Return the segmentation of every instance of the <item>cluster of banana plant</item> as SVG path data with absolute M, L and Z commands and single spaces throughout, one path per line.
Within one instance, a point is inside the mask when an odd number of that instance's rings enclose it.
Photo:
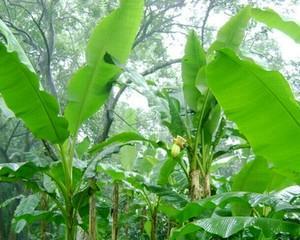
M 300 43 L 300 27 L 296 23 L 283 20 L 275 11 L 246 7 L 228 21 L 218 32 L 217 38 L 206 51 L 194 31 L 189 34 L 182 63 L 183 94 L 184 101 L 169 89 L 152 92 L 142 77 L 124 67 L 143 16 L 143 0 L 122 0 L 119 7 L 96 26 L 89 40 L 86 51 L 86 64 L 73 74 L 67 89 L 67 102 L 63 112 L 56 99 L 41 88 L 38 77 L 26 55 L 9 29 L 0 20 L 0 30 L 5 39 L 0 45 L 0 93 L 7 106 L 26 126 L 34 135 L 46 144 L 52 161 L 32 161 L 0 165 L 0 181 L 7 182 L 21 181 L 35 193 L 22 199 L 15 213 L 16 231 L 21 231 L 25 225 L 37 221 L 51 221 L 64 226 L 66 239 L 75 240 L 79 227 L 89 233 L 89 239 L 97 239 L 97 210 L 86 207 L 96 202 L 94 193 L 98 191 L 98 174 L 105 174 L 111 178 L 114 192 L 113 207 L 112 239 L 117 239 L 119 192 L 120 186 L 130 193 L 130 198 L 137 197 L 145 204 L 138 211 L 143 216 L 146 211 L 146 220 L 143 225 L 151 240 L 157 239 L 158 223 L 158 213 L 163 214 L 170 224 L 170 239 L 241 239 L 281 239 L 300 236 L 298 196 L 288 196 L 269 192 L 299 183 L 300 161 L 300 109 L 287 82 L 279 72 L 266 70 L 250 59 L 243 56 L 240 49 L 248 23 L 253 19 L 283 32 Z M 169 130 L 173 138 L 171 145 L 146 139 L 137 133 L 125 132 L 93 145 L 87 140 L 80 141 L 82 137 L 81 125 L 103 105 L 110 93 L 112 86 L 123 70 L 132 78 L 131 87 L 144 87 L 145 95 L 160 107 L 162 122 Z M 130 142 L 141 142 L 153 149 L 160 149 L 165 152 L 165 160 L 154 177 L 144 176 L 127 166 L 120 168 L 99 162 L 114 152 L 108 148 L 126 144 Z M 214 195 L 216 191 L 212 191 L 212 168 L 215 161 L 223 155 L 240 148 L 249 148 L 253 150 L 252 158 L 232 180 L 230 192 Z M 227 118 L 236 124 L 240 132 L 236 131 L 240 144 L 231 146 L 228 150 L 220 148 L 220 142 L 228 137 Z M 179 169 L 186 178 L 183 186 L 176 185 L 174 171 Z M 37 209 L 46 198 L 50 204 Z M 189 189 L 189 201 L 184 190 Z
M 174 139 L 170 149 L 172 159 L 168 159 L 165 163 L 165 171 L 170 175 L 178 164 L 187 177 L 190 199 L 195 200 L 197 204 L 210 202 L 212 176 L 211 173 L 214 161 L 230 151 L 247 148 L 251 148 L 253 152 L 249 157 L 249 161 L 235 178 L 229 189 L 235 191 L 260 193 L 269 192 L 299 183 L 299 177 L 298 162 L 300 158 L 299 142 L 300 108 L 286 79 L 279 72 L 266 70 L 248 57 L 243 56 L 241 46 L 248 24 L 252 19 L 286 34 L 299 44 L 300 38 L 300 26 L 291 21 L 285 21 L 277 13 L 270 9 L 263 10 L 247 6 L 225 24 L 218 32 L 217 38 L 207 50 L 204 50 L 194 31 L 189 34 L 182 63 L 183 90 L 184 100 L 180 97 L 180 91 L 172 89 L 159 90 L 157 95 L 165 100 L 163 106 L 167 105 L 166 110 L 161 109 L 162 122 L 169 130 Z M 183 224 L 194 221 L 175 231 L 170 239 L 195 239 L 196 234 L 200 239 L 207 239 L 217 235 L 222 238 L 235 237 L 235 233 L 241 232 L 237 237 L 245 237 L 246 233 L 240 230 L 253 228 L 259 231 L 255 234 L 249 233 L 249 239 L 282 239 L 284 233 L 289 232 L 288 238 L 292 236 L 299 236 L 299 223 L 288 222 L 285 215 L 289 210 L 285 209 L 279 214 L 269 205 L 263 208 L 263 213 L 249 203 L 242 204 L 238 212 L 234 206 L 225 213 L 221 211 L 212 211 L 207 215 L 207 208 L 190 210 L 190 205 L 185 206 L 191 211 L 194 215 L 179 223 Z M 218 146 L 221 140 L 228 137 L 226 133 L 230 129 L 226 126 L 227 118 L 237 125 L 238 129 L 231 129 L 232 133 L 239 138 L 239 144 L 230 146 L 226 151 Z M 172 212 L 168 215 L 176 220 L 180 213 L 185 217 L 184 209 Z M 206 218 L 202 220 L 193 221 L 202 218 Z M 298 212 L 294 207 L 294 213 Z
M 14 113 L 17 118 L 21 119 L 34 136 L 44 141 L 52 156 L 53 162 L 42 164 L 31 162 L 1 164 L 0 169 L 0 181 L 10 182 L 15 181 L 21 181 L 40 194 L 34 194 L 23 200 L 16 211 L 17 231 L 21 231 L 25 224 L 38 220 L 54 221 L 58 223 L 64 223 L 66 239 L 76 239 L 77 226 L 83 226 L 82 221 L 81 211 L 94 188 L 88 184 L 86 173 L 99 156 L 92 153 L 87 161 L 81 161 L 84 153 L 89 154 L 89 144 L 78 144 L 81 125 L 103 105 L 109 95 L 115 80 L 121 73 L 121 69 L 107 60 L 109 54 L 118 59 L 121 63 L 125 63 L 129 55 L 142 19 L 144 7 L 142 0 L 127 0 L 120 2 L 120 6 L 108 16 L 101 20 L 94 29 L 88 42 L 86 50 L 86 62 L 70 79 L 67 90 L 67 102 L 63 112 L 59 105 L 58 100 L 43 90 L 40 84 L 38 76 L 17 40 L 3 22 L 0 22 L 1 32 L 5 39 L 0 45 L 0 93 L 8 108 Z M 47 209 L 34 211 L 44 197 L 50 198 L 54 204 Z

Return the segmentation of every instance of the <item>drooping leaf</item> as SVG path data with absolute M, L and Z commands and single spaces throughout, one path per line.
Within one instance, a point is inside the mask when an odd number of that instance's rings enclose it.
M 106 147 L 110 145 L 114 145 L 118 144 L 119 145 L 126 144 L 132 142 L 137 142 L 141 141 L 144 142 L 148 142 L 153 145 L 156 146 L 157 144 L 153 141 L 146 139 L 142 136 L 139 134 L 132 132 L 124 132 L 113 136 L 102 142 L 98 144 L 95 144 L 89 151 L 89 153 L 93 153 L 100 152 Z
M 276 233 L 284 232 L 288 232 L 294 236 L 299 236 L 300 232 L 300 225 L 295 223 L 284 221 L 280 219 L 265 218 L 247 217 L 213 217 L 195 221 L 186 225 L 180 229 L 174 231 L 170 239 L 172 240 L 179 239 L 179 237 L 183 236 L 190 233 L 198 231 L 205 231 L 219 236 L 223 238 L 227 238 L 244 229 L 253 226 L 257 227 L 262 230 L 264 236 L 269 237 L 274 237 Z
M 196 80 L 198 72 L 199 72 L 200 68 L 206 64 L 206 58 L 205 53 L 198 38 L 196 33 L 193 31 L 191 31 L 188 37 L 187 42 L 185 48 L 185 52 L 184 56 L 182 60 L 182 71 L 183 87 L 183 91 L 186 102 L 190 108 L 197 112 L 198 108 L 198 100 L 202 97 L 201 94 L 195 85 Z
M 0 32 L 5 38 L 7 48 L 8 52 L 16 52 L 18 55 L 21 62 L 25 65 L 33 72 L 35 72 L 33 67 L 30 61 L 25 53 L 23 49 L 13 34 L 3 21 L 0 18 Z
M 41 171 L 46 169 L 46 167 L 39 167 L 34 164 L 31 162 L 21 162 L 17 163 L 6 163 L 0 164 L 0 181 L 15 181 L 25 179 L 29 179 L 37 173 Z
M 225 49 L 219 52 L 215 60 L 208 65 L 207 72 L 209 86 L 228 117 L 236 123 L 242 133 L 246 136 L 256 155 L 261 156 L 273 163 L 276 167 L 296 171 L 300 171 L 300 165 L 298 161 L 300 157 L 300 109 L 287 82 L 280 73 L 273 71 L 267 71 L 249 60 L 241 60 L 230 49 Z
M 64 220 L 62 215 L 58 213 L 53 211 L 39 210 L 35 210 L 30 212 L 24 213 L 18 216 L 15 216 L 14 219 L 19 222 L 21 222 L 21 225 L 18 226 L 18 231 L 20 231 L 20 226 L 23 226 L 24 221 L 28 224 L 32 224 L 36 222 L 43 221 L 49 222 L 53 222 L 57 224 L 59 224 L 63 223 Z
M 300 25 L 293 21 L 284 20 L 280 15 L 271 9 L 267 9 L 263 10 L 258 8 L 253 8 L 249 6 L 243 8 L 240 12 L 231 18 L 218 32 L 217 39 L 211 46 L 208 51 L 209 55 L 214 50 L 225 48 L 230 48 L 236 51 L 238 50 L 243 40 L 246 29 L 250 19 L 252 18 L 257 21 L 267 25 L 269 27 L 280 31 L 288 36 L 294 40 L 295 42 L 300 43 Z
M 143 0 L 124 0 L 120 2 L 120 7 L 105 18 L 97 25 L 92 34 L 87 46 L 86 55 L 86 65 L 80 69 L 75 74 L 70 81 L 68 88 L 68 103 L 64 113 L 69 122 L 69 129 L 72 134 L 75 134 L 79 128 L 81 123 L 94 113 L 103 105 L 109 94 L 114 78 L 120 73 L 120 69 L 106 57 L 111 55 L 123 64 L 125 63 L 129 55 L 143 15 Z
M 0 92 L 8 107 L 15 113 L 16 117 L 21 118 L 25 124 L 32 132 L 35 136 L 42 139 L 51 141 L 53 143 L 62 143 L 68 137 L 67 122 L 64 118 L 58 116 L 59 112 L 58 104 L 54 97 L 39 89 L 39 84 L 38 77 L 23 64 L 20 61 L 16 53 L 12 53 L 8 52 L 4 45 L 0 44 Z
M 242 203 L 247 204 L 250 208 L 250 203 L 253 198 L 257 198 L 258 194 L 243 192 L 228 192 L 221 194 L 215 195 L 211 197 L 199 200 L 196 202 L 191 202 L 187 204 L 181 209 L 176 208 L 171 211 L 171 217 L 180 223 L 184 223 L 190 219 L 196 219 L 207 218 L 217 214 L 217 211 L 224 209 L 229 205 L 233 203 Z M 168 214 L 169 212 L 165 213 Z
M 284 33 L 295 41 L 295 42 L 300 43 L 300 26 L 296 23 L 297 22 L 284 20 L 281 16 L 271 9 L 268 9 L 264 10 L 256 8 L 252 8 L 251 11 L 251 16 L 257 21 L 266 24 L 268 27 L 276 29 Z

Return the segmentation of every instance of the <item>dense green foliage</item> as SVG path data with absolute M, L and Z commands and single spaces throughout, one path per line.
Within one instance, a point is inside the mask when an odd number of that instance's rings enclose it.
M 291 21 L 286 21 L 274 11 L 245 6 L 219 29 L 215 41 L 207 41 L 205 48 L 195 31 L 188 32 L 183 59 L 148 68 L 141 75 L 131 61 L 140 56 L 136 46 L 146 40 L 149 27 L 160 27 L 164 19 L 157 23 L 161 13 L 181 5 L 180 0 L 173 5 L 166 1 L 121 0 L 118 6 L 113 6 L 94 28 L 87 42 L 85 62 L 78 56 L 76 66 L 69 69 L 69 84 L 62 84 L 56 89 L 52 76 L 51 62 L 54 42 L 52 20 L 55 3 L 41 1 L 43 8 L 40 24 L 45 14 L 49 22 L 49 31 L 46 35 L 41 31 L 48 53 L 41 59 L 39 72 L 35 69 L 11 30 L 5 25 L 15 26 L 9 21 L 0 21 L 0 69 L 1 119 L 4 129 L 8 124 L 12 131 L 5 148 L 1 147 L 0 182 L 4 186 L 27 187 L 13 196 L 0 203 L 0 239 L 90 239 L 148 239 L 152 240 L 165 239 L 179 240 L 202 239 L 300 239 L 299 193 L 296 187 L 300 180 L 300 168 L 298 162 L 300 155 L 300 107 L 288 82 L 282 74 L 274 70 L 270 71 L 245 55 L 242 45 L 251 22 L 256 21 L 282 32 L 295 41 L 299 42 L 300 26 Z M 137 123 L 137 112 L 125 105 L 120 106 L 126 117 L 118 116 L 115 110 L 120 97 L 126 88 L 133 89 L 148 99 L 148 103 L 164 132 L 148 134 L 138 130 L 138 123 L 147 129 L 147 118 Z M 181 62 L 182 78 L 180 88 L 173 83 L 162 86 L 159 81 L 145 79 L 145 76 L 176 62 Z M 21 128 L 26 134 L 24 151 L 16 148 L 10 153 L 9 145 L 21 146 L 19 142 L 12 143 L 15 134 Z M 2 209 L 12 205 L 14 212 L 12 222 L 6 224 Z M 113 113 L 123 121 L 115 126 L 114 134 L 109 134 L 112 127 Z M 21 7 L 41 29 L 33 14 L 21 5 L 8 2 L 16 7 Z M 210 1 L 202 29 L 202 41 L 206 19 L 215 1 Z M 102 134 L 97 133 L 96 121 L 103 125 Z M 159 11 L 156 19 L 151 10 L 151 6 Z M 45 85 L 51 94 L 40 86 Z M 46 83 L 39 82 L 39 78 L 43 79 Z M 164 54 L 162 47 L 158 53 Z M 130 57 L 130 64 L 125 65 Z

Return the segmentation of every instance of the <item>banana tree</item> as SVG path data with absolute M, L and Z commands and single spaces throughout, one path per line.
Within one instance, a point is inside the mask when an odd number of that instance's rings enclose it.
M 211 137 L 219 136 L 222 132 L 221 110 L 219 103 L 224 108 L 226 116 L 237 123 L 240 130 L 249 142 L 255 153 L 264 157 L 280 169 L 290 170 L 289 165 L 294 165 L 298 150 L 298 130 L 299 106 L 294 98 L 288 85 L 281 74 L 265 71 L 249 61 L 245 61 L 238 59 L 234 51 L 238 52 L 241 43 L 248 23 L 251 18 L 283 32 L 299 43 L 299 26 L 293 22 L 284 21 L 278 14 L 271 10 L 264 10 L 246 7 L 220 29 L 216 40 L 205 53 L 193 32 L 189 35 L 182 66 L 183 90 L 186 102 L 192 111 L 199 114 L 196 133 L 189 139 L 192 134 L 187 134 L 187 149 L 190 162 L 191 191 L 199 192 L 199 178 L 205 196 L 209 195 L 208 187 L 209 171 L 214 155 L 215 144 Z M 289 126 L 282 131 L 278 131 L 279 126 Z M 265 95 L 257 95 L 258 89 Z M 250 104 L 249 99 L 257 99 Z M 275 126 L 273 119 L 279 120 Z M 267 102 L 262 100 L 265 98 L 271 99 Z M 214 52 L 218 53 L 214 61 Z M 200 194 L 191 194 L 199 198 Z M 278 138 L 273 132 L 278 132 Z M 277 155 L 275 149 L 281 152 Z M 287 150 L 283 151 L 282 144 Z M 263 125 L 273 126 L 267 128 Z M 297 176 L 289 176 L 295 179 Z M 250 88 L 249 82 L 253 83 Z M 294 123 L 295 127 L 290 127 Z M 274 83 L 269 80 L 273 79 Z M 258 120 L 257 116 L 261 116 Z
M 198 97 L 204 91 L 206 96 L 212 95 L 230 120 L 234 121 L 251 146 L 256 156 L 255 160 L 246 165 L 239 175 L 235 177 L 233 189 L 238 190 L 261 192 L 269 191 L 287 186 L 299 182 L 299 165 L 297 161 L 299 157 L 299 125 L 300 109 L 287 82 L 279 72 L 265 70 L 254 62 L 241 56 L 240 48 L 249 20 L 253 19 L 263 23 L 272 28 L 278 29 L 289 36 L 297 42 L 299 42 L 300 27 L 294 22 L 283 20 L 278 14 L 271 10 L 262 10 L 248 6 L 243 9 L 235 16 L 230 19 L 218 32 L 217 39 L 206 52 L 206 64 L 198 69 L 197 78 L 191 82 L 185 83 L 185 90 L 191 86 L 192 90 L 186 90 L 185 96 L 191 107 L 195 109 Z M 216 218 L 212 216 L 183 227 L 180 232 L 185 234 L 204 230 L 225 238 L 244 229 L 256 225 L 262 230 L 260 238 L 273 237 L 277 230 L 283 232 L 290 230 L 295 236 L 299 236 L 299 225 L 294 223 L 282 222 L 282 216 L 275 220 L 270 219 L 246 218 L 238 212 L 232 211 L 239 217 L 227 218 Z M 234 228 L 222 229 L 218 227 L 222 225 L 230 225 L 233 224 Z M 268 232 L 268 223 L 278 230 L 273 229 L 272 232 Z M 198 49 L 192 51 L 196 56 Z M 200 132 L 202 138 L 206 135 Z M 176 239 L 181 239 L 175 233 Z M 190 97 L 186 95 L 192 93 Z M 231 230 L 235 230 L 228 235 Z
M 227 117 L 235 122 L 240 130 L 248 140 L 254 152 L 254 154 L 263 158 L 272 165 L 274 169 L 294 181 L 298 181 L 297 173 L 298 169 L 297 159 L 299 155 L 299 148 L 298 147 L 300 139 L 298 123 L 300 114 L 299 106 L 286 79 L 279 72 L 266 70 L 252 61 L 243 57 L 238 50 L 243 38 L 245 30 L 250 19 L 252 18 L 263 23 L 272 28 L 278 29 L 289 36 L 297 42 L 299 42 L 299 34 L 300 26 L 291 21 L 285 21 L 276 13 L 270 9 L 264 10 L 249 7 L 245 7 L 239 14 L 234 17 L 219 31 L 218 38 L 208 51 L 215 52 L 206 68 L 206 77 L 209 87 L 224 110 Z M 235 74 L 231 74 L 233 70 Z
M 50 196 L 60 211 L 65 223 L 66 239 L 76 239 L 76 227 L 79 223 L 77 216 L 82 200 L 80 196 L 86 187 L 83 180 L 85 167 L 79 159 L 76 146 L 81 125 L 99 109 L 105 102 L 116 78 L 121 74 L 121 70 L 107 59 L 107 55 L 111 55 L 124 64 L 129 55 L 143 15 L 143 0 L 125 0 L 120 2 L 120 6 L 97 24 L 87 44 L 85 65 L 75 72 L 68 85 L 67 92 L 67 105 L 62 112 L 57 100 L 41 88 L 38 77 L 24 52 L 12 34 L 2 21 L 0 24 L 1 32 L 4 37 L 5 42 L 0 44 L 0 92 L 8 108 L 12 110 L 17 118 L 21 119 L 34 136 L 52 144 L 51 149 L 58 160 L 43 169 L 43 173 L 48 176 L 57 187 L 58 191 L 51 192 L 43 191 Z M 40 169 L 29 167 L 26 162 L 20 165 L 1 165 L 1 181 L 16 179 L 26 181 L 36 173 L 41 173 Z

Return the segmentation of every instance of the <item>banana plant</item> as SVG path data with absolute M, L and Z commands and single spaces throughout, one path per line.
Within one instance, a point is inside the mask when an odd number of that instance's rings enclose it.
M 199 98 L 201 102 L 201 93 L 205 93 L 205 99 L 210 99 L 206 96 L 211 95 L 222 109 L 227 117 L 236 123 L 239 129 L 248 141 L 256 156 L 255 160 L 246 165 L 242 171 L 234 178 L 233 190 L 261 192 L 266 192 L 291 185 L 299 182 L 299 167 L 297 163 L 299 156 L 299 141 L 300 137 L 299 130 L 300 108 L 287 82 L 279 72 L 273 71 L 267 71 L 250 59 L 241 55 L 240 46 L 250 19 L 261 22 L 286 34 L 299 43 L 300 26 L 293 22 L 284 20 L 276 13 L 270 9 L 262 10 L 248 6 L 243 9 L 235 16 L 230 19 L 218 32 L 217 39 L 206 51 L 206 63 L 198 67 L 197 77 L 191 82 L 184 82 L 185 98 L 191 109 L 197 110 Z M 299 227 L 297 223 L 284 222 L 282 215 L 277 219 L 261 219 L 256 216 L 252 218 L 242 216 L 221 218 L 212 216 L 183 227 L 178 236 L 174 230 L 175 239 L 181 239 L 181 233 L 187 234 L 203 230 L 226 238 L 246 228 L 257 225 L 262 231 L 257 239 L 269 237 L 275 238 L 274 233 L 284 232 L 288 230 L 296 236 L 299 236 Z M 199 49 L 194 47 L 193 56 L 199 55 Z M 233 228 L 221 229 L 221 226 L 233 226 Z M 205 135 L 200 129 L 201 141 Z
M 124 65 L 128 58 L 143 15 L 143 0 L 122 0 L 119 7 L 98 23 L 92 33 L 87 45 L 85 65 L 75 72 L 68 85 L 67 92 L 67 103 L 63 112 L 60 108 L 58 100 L 42 89 L 39 82 L 39 78 L 27 57 L 15 38 L 2 21 L 0 27 L 5 42 L 0 44 L 0 93 L 8 108 L 14 113 L 17 118 L 21 119 L 34 136 L 46 142 L 52 143 L 51 150 L 58 160 L 41 169 L 28 163 L 0 165 L 0 181 L 21 180 L 29 183 L 35 180 L 36 174 L 43 174 L 49 177 L 58 189 L 50 192 L 46 189 L 42 191 L 51 197 L 64 220 L 65 226 L 65 238 L 69 240 L 76 239 L 76 227 L 80 224 L 77 217 L 82 200 L 80 196 L 86 187 L 85 181 L 83 181 L 86 164 L 79 159 L 77 149 L 78 133 L 82 124 L 97 111 L 105 102 L 115 80 L 121 73 L 121 69 L 107 60 L 107 56 L 112 55 Z
M 274 71 L 267 71 L 253 61 L 248 58 L 243 57 L 238 50 L 243 38 L 248 23 L 251 18 L 265 24 L 269 27 L 279 30 L 286 34 L 298 43 L 300 26 L 291 21 L 286 21 L 273 11 L 269 9 L 265 10 L 247 7 L 234 17 L 220 30 L 216 41 L 209 50 L 216 53 L 212 55 L 211 61 L 206 68 L 206 78 L 210 89 L 224 110 L 227 117 L 235 122 L 240 130 L 247 139 L 253 150 L 254 154 L 265 159 L 275 170 L 288 177 L 291 181 L 298 182 L 298 166 L 297 161 L 299 153 L 298 147 L 300 138 L 298 121 L 299 123 L 300 110 L 297 102 L 288 83 L 281 73 Z M 232 69 L 236 74 L 230 74 Z
M 249 60 L 241 60 L 237 56 L 247 25 L 251 18 L 281 31 L 299 43 L 299 27 L 295 22 L 285 21 L 276 13 L 270 9 L 264 10 L 248 7 L 243 9 L 218 31 L 217 39 L 206 52 L 202 49 L 193 31 L 188 38 L 182 67 L 183 79 L 183 92 L 188 106 L 195 112 L 200 111 L 200 116 L 195 137 L 190 145 L 191 152 L 190 165 L 193 170 L 199 168 L 202 179 L 208 174 L 212 162 L 214 145 L 208 140 L 206 131 L 212 129 L 214 132 L 221 115 L 220 105 L 225 111 L 226 117 L 236 122 L 240 130 L 245 136 L 256 154 L 262 156 L 281 170 L 291 170 L 290 165 L 295 172 L 295 162 L 297 158 L 299 141 L 297 140 L 300 136 L 298 132 L 299 107 L 286 81 L 280 73 L 266 71 Z M 213 128 L 206 126 L 201 122 L 206 117 L 216 124 Z M 288 175 L 297 182 L 297 173 Z M 279 132 L 279 125 L 286 127 Z M 277 126 L 272 119 L 277 119 Z M 202 182 L 204 189 L 207 184 Z M 217 52 L 215 59 L 213 52 Z M 207 109 L 207 106 L 215 109 Z M 200 151 L 197 157 L 196 151 Z M 200 178 L 198 173 L 196 179 Z M 262 99 L 269 99 L 268 102 Z M 208 116 L 209 112 L 213 116 Z M 275 131 L 279 135 L 274 135 Z M 257 95 L 259 90 L 261 94 Z

